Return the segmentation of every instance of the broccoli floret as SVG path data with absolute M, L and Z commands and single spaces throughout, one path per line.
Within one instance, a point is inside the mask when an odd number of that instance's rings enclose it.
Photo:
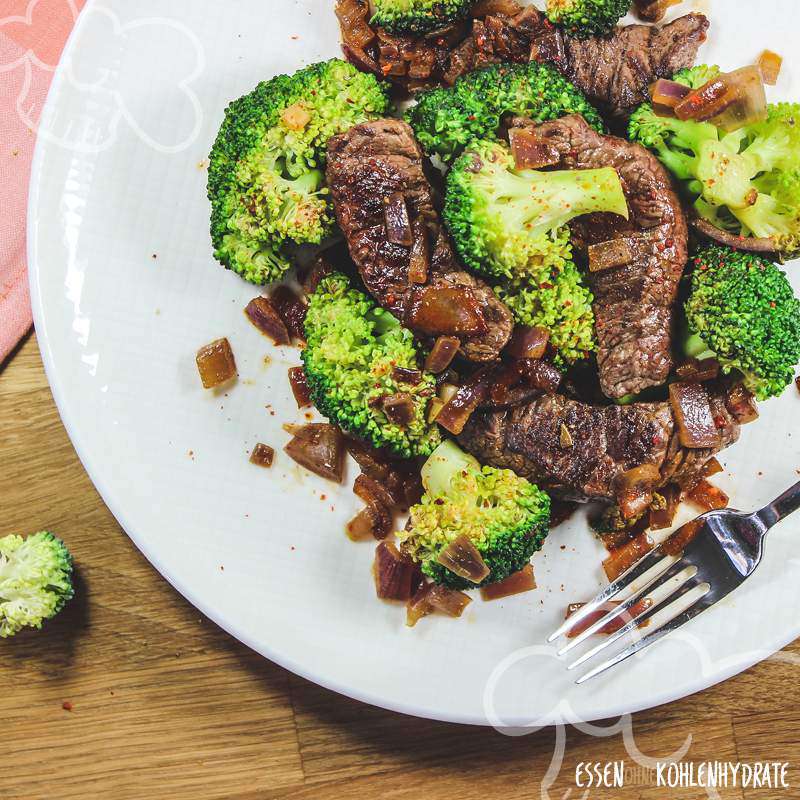
M 686 86 L 693 90 L 699 88 L 720 75 L 721 71 L 717 65 L 698 65 L 691 67 L 682 69 L 673 76 L 673 80 Z
M 547 280 L 554 271 L 560 271 L 570 256 L 567 223 L 579 215 L 602 211 L 628 217 L 627 204 L 618 174 L 612 167 L 584 170 L 540 171 L 516 168 L 513 155 L 507 145 L 493 141 L 479 141 L 470 145 L 448 173 L 444 217 L 461 259 L 475 271 L 494 277 L 529 277 L 537 283 Z
M 528 64 L 497 64 L 465 74 L 450 89 L 437 88 L 421 94 L 416 105 L 407 111 L 406 118 L 427 154 L 437 156 L 449 164 L 473 138 L 488 139 L 496 136 L 503 117 L 507 115 L 527 116 L 539 123 L 573 113 L 582 114 L 588 123 L 602 133 L 604 129 L 601 118 L 579 90 L 550 65 L 532 62 Z
M 480 585 L 497 582 L 522 569 L 542 546 L 549 529 L 550 501 L 548 495 L 510 470 L 481 466 L 476 459 L 460 450 L 456 444 L 448 440 L 436 449 L 423 467 L 422 478 L 425 491 L 420 503 L 410 509 L 410 520 L 406 530 L 398 533 L 402 550 L 421 564 L 422 571 L 437 583 L 456 589 L 476 588 L 475 584 L 453 573 L 437 562 L 437 557 L 447 545 L 462 534 L 470 539 L 491 571 Z
M 423 34 L 452 23 L 466 16 L 473 0 L 374 0 L 375 13 L 371 20 L 372 25 L 383 27 L 394 33 L 404 33 Z
M 773 263 L 758 255 L 719 246 L 710 246 L 701 250 L 694 259 L 690 295 L 685 305 L 686 321 L 690 336 L 685 346 L 688 355 L 716 356 L 724 372 L 728 373 L 735 369 L 743 374 L 745 385 L 761 400 L 780 395 L 793 378 L 795 366 L 800 362 L 800 305 L 785 274 Z
M 582 38 L 598 35 L 602 36 L 611 32 L 615 27 L 621 18 L 627 14 L 631 5 L 630 0 L 547 0 L 546 6 L 548 19 L 553 23 L 564 27 L 569 34 Z
M 334 222 L 323 170 L 328 139 L 358 123 L 384 115 L 390 106 L 387 88 L 370 75 L 364 74 L 342 60 L 334 59 L 259 84 L 252 92 L 230 104 L 209 157 L 208 196 L 211 203 L 211 233 L 215 257 L 225 266 L 253 283 L 262 284 L 277 280 L 291 267 L 291 249 L 298 244 L 318 244 L 333 231 Z
M 524 325 L 545 327 L 550 333 L 550 344 L 555 350 L 554 363 L 562 368 L 587 358 L 596 350 L 595 321 L 592 305 L 594 298 L 574 262 L 567 261 L 562 271 L 549 280 L 538 285 L 524 280 L 508 280 L 496 286 L 495 292 L 511 311 L 516 322 Z
M 54 617 L 73 596 L 72 575 L 72 559 L 64 543 L 49 532 L 43 531 L 24 538 L 17 535 L 10 535 L 0 538 L 0 638 L 11 637 L 24 627 L 41 628 L 44 620 Z
M 429 454 L 441 441 L 438 426 L 427 421 L 428 402 L 435 394 L 435 377 L 425 372 L 416 383 L 402 377 L 402 369 L 419 370 L 419 355 L 411 332 L 403 327 L 389 312 L 379 307 L 366 294 L 349 286 L 348 278 L 338 273 L 324 278 L 310 298 L 305 321 L 307 344 L 301 355 L 312 399 L 320 412 L 345 430 L 365 439 L 378 448 L 386 448 L 402 458 Z M 380 399 L 400 393 L 407 394 L 413 402 L 413 418 L 403 426 L 389 420 L 382 409 Z
M 630 138 L 653 150 L 664 165 L 681 181 L 685 193 L 694 203 L 694 208 L 702 218 L 735 235 L 772 238 L 779 253 L 790 259 L 800 253 L 800 104 L 769 105 L 767 120 L 727 133 L 710 122 L 681 121 L 674 118 L 656 116 L 651 104 L 641 105 L 632 116 L 629 125 Z M 714 67 L 701 67 L 679 74 L 687 84 L 702 83 L 705 76 L 714 77 Z
M 582 214 L 598 211 L 614 212 L 627 218 L 628 209 L 619 177 L 614 169 L 554 171 L 517 170 L 509 147 L 499 142 L 476 142 L 469 146 L 448 174 L 444 216 L 459 255 L 470 268 L 492 278 L 501 279 L 495 291 L 511 310 L 517 322 L 527 325 L 540 325 L 548 328 L 560 367 L 584 358 L 595 348 L 593 298 L 573 260 L 569 229 L 565 223 Z

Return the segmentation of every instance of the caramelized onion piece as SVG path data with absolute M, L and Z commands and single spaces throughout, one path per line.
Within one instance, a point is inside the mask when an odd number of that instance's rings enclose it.
M 674 107 L 675 116 L 681 120 L 707 121 L 721 113 L 736 101 L 736 94 L 726 81 L 724 74 L 712 79 L 697 89 L 692 91 Z
M 402 193 L 397 192 L 384 199 L 384 218 L 388 242 L 410 248 L 414 241 L 405 198 Z
M 421 582 L 421 574 L 419 566 L 409 558 L 401 554 L 392 542 L 381 541 L 376 548 L 373 570 L 377 595 L 380 599 L 400 600 L 405 601 L 409 600 Z
M 266 468 L 268 468 L 272 466 L 274 458 L 274 449 L 268 445 L 261 443 L 257 443 L 252 452 L 249 459 L 250 463 Z
M 772 86 L 776 85 L 781 71 L 783 60 L 779 54 L 767 49 L 762 52 L 758 59 L 757 64 L 762 76 L 763 82 L 768 85 Z
M 471 598 L 463 592 L 433 584 L 427 595 L 427 599 L 432 609 L 448 616 L 456 618 L 461 616 L 467 605 L 471 602 Z
M 427 281 L 430 264 L 430 245 L 427 227 L 421 218 L 416 218 L 412 224 L 413 241 L 409 258 L 408 278 L 411 283 L 424 285 Z
M 556 392 L 560 385 L 563 377 L 560 371 L 550 363 L 544 361 L 528 359 L 524 359 L 519 362 L 523 379 L 532 387 L 546 394 L 551 394 Z
M 436 561 L 454 574 L 477 585 L 488 576 L 490 571 L 480 553 L 472 542 L 466 535 L 462 534 L 448 544 L 439 554 Z
M 302 367 L 293 367 L 288 369 L 288 375 L 290 386 L 298 408 L 304 408 L 312 406 L 309 388 L 305 372 Z
M 446 402 L 436 418 L 436 422 L 454 435 L 460 434 L 472 414 L 489 397 L 490 381 L 493 368 L 488 366 L 480 369 L 463 385 L 456 392 L 451 399 Z
M 560 151 L 553 145 L 536 135 L 534 131 L 527 128 L 513 127 L 509 131 L 509 140 L 516 168 L 521 169 L 537 169 L 558 164 L 561 159 Z
M 345 44 L 361 49 L 371 42 L 376 37 L 368 22 L 370 11 L 369 3 L 362 0 L 338 0 L 335 8 L 335 12 L 340 24 Z
M 235 359 L 229 341 L 225 338 L 221 338 L 204 346 L 197 351 L 196 362 L 201 379 L 203 387 L 207 389 L 219 386 L 236 377 L 237 373 Z
M 392 497 L 391 508 L 408 508 L 417 503 L 422 495 L 422 487 L 419 469 L 413 460 L 405 461 L 391 457 L 351 437 L 347 437 L 345 441 L 347 450 L 358 464 L 364 475 L 379 483 Z
M 449 335 L 476 335 L 485 333 L 488 328 L 482 312 L 481 305 L 473 291 L 467 287 L 429 286 L 418 289 L 408 319 L 409 326 L 421 333 L 432 336 Z
M 654 544 L 647 532 L 643 532 L 624 545 L 612 551 L 603 562 L 603 566 L 609 581 L 614 581 L 636 563 L 653 548 Z
M 293 434 L 294 438 L 284 446 L 284 450 L 293 460 L 310 471 L 324 478 L 340 483 L 343 477 L 344 449 L 343 439 L 341 431 L 333 425 L 321 423 L 312 423 L 294 429 Z
M 725 403 L 727 409 L 740 425 L 747 424 L 756 420 L 759 416 L 758 409 L 754 397 L 742 383 L 736 383 L 726 392 Z
M 255 327 L 259 329 L 262 333 L 270 337 L 276 345 L 288 345 L 290 341 L 289 333 L 285 323 L 268 297 L 260 296 L 250 301 L 245 309 L 245 314 Z
M 393 423 L 401 427 L 407 427 L 413 419 L 414 415 L 414 403 L 411 394 L 400 392 L 386 396 L 382 400 L 382 409 L 388 419 Z
M 692 449 L 699 449 L 719 446 L 721 441 L 719 431 L 716 426 L 707 393 L 701 384 L 677 382 L 669 385 L 669 396 L 677 427 L 679 440 L 682 446 Z
M 445 371 L 449 367 L 458 351 L 461 342 L 458 338 L 450 336 L 440 336 L 436 340 L 432 348 L 425 361 L 424 369 L 428 372 L 435 374 L 439 374 Z
M 536 586 L 532 564 L 529 563 L 522 569 L 501 581 L 481 587 L 480 591 L 482 599 L 486 601 L 498 599 L 533 590 Z
M 720 370 L 720 363 L 714 358 L 710 358 L 699 360 L 692 358 L 680 365 L 676 370 L 676 374 L 680 377 L 682 381 L 700 383 L 715 379 L 719 376 Z
M 381 505 L 390 510 L 395 508 L 398 504 L 395 498 L 385 486 L 378 481 L 364 474 L 359 474 L 354 481 L 353 490 L 355 494 L 369 505 Z
M 633 468 L 619 475 L 615 483 L 615 493 L 620 510 L 624 519 L 632 519 L 644 513 L 652 502 L 654 490 L 662 478 L 660 471 L 654 464 L 645 464 Z
M 638 17 L 642 20 L 647 22 L 656 23 L 661 21 L 670 7 L 680 4 L 683 0 L 634 0 L 634 6 Z
M 379 535 L 377 535 L 380 522 L 376 517 L 371 507 L 367 506 L 360 511 L 356 516 L 347 523 L 346 528 L 346 533 L 349 539 L 356 542 L 386 538 Z
M 392 376 L 394 380 L 400 383 L 404 383 L 414 385 L 418 385 L 422 379 L 422 372 L 417 369 L 412 369 L 401 367 L 394 367 L 392 371 Z
M 760 69 L 756 66 L 746 66 L 726 75 L 725 79 L 735 96 L 735 101 L 726 107 L 711 120 L 713 124 L 727 132 L 735 131 L 745 126 L 760 122 L 766 119 L 768 111 L 765 89 Z
M 589 268 L 590 272 L 596 272 L 627 265 L 631 263 L 634 257 L 629 242 L 624 238 L 617 238 L 588 246 Z
M 663 79 L 658 79 L 650 88 L 650 95 L 654 104 L 672 109 L 690 93 L 691 89 L 685 85 L 674 81 Z
M 691 219 L 691 225 L 699 232 L 711 240 L 732 248 L 750 252 L 754 252 L 771 254 L 776 252 L 776 246 L 773 239 L 741 236 L 722 230 L 705 220 L 697 218 Z
M 645 597 L 633 604 L 630 608 L 607 623 L 597 631 L 594 635 L 609 635 L 615 633 L 638 616 L 652 607 L 654 602 L 651 598 Z M 609 601 L 580 621 L 566 633 L 566 637 L 573 638 L 587 630 L 608 613 L 620 605 L 622 601 Z M 568 606 L 565 619 L 568 619 L 583 607 L 586 603 L 573 603 Z M 648 619 L 636 627 L 644 627 L 649 623 Z
M 665 502 L 664 507 L 660 508 L 651 509 L 649 516 L 649 527 L 654 530 L 662 530 L 671 527 L 681 499 L 681 488 L 673 482 L 659 489 L 659 494 L 663 497 Z
M 504 351 L 509 356 L 516 359 L 532 359 L 537 360 L 542 358 L 546 351 L 550 336 L 548 329 L 541 326 L 529 326 L 517 324 L 514 329 L 510 340 Z
M 433 612 L 433 608 L 429 601 L 428 596 L 434 584 L 430 583 L 422 583 L 417 589 L 407 603 L 406 608 L 406 623 L 408 627 L 414 627 L 419 620 Z
M 305 333 L 304 324 L 307 307 L 289 286 L 279 285 L 272 293 L 270 297 L 273 306 L 284 323 L 289 334 L 296 339 L 305 341 Z
M 471 16 L 475 18 L 483 18 L 487 16 L 500 15 L 511 17 L 515 16 L 522 11 L 522 6 L 518 4 L 515 0 L 481 0 L 471 8 Z
M 725 492 L 709 483 L 707 480 L 703 479 L 687 494 L 687 499 L 694 505 L 704 511 L 727 508 L 729 501 L 729 497 Z
M 679 528 L 661 545 L 660 549 L 666 555 L 680 555 L 692 540 L 698 535 L 704 524 L 702 520 L 692 520 Z
M 710 477 L 723 471 L 723 468 L 719 461 L 716 457 L 711 457 L 703 467 L 702 474 L 704 478 Z
M 319 255 L 309 267 L 304 270 L 302 275 L 299 279 L 304 292 L 311 295 L 316 289 L 322 279 L 333 272 L 334 268 L 324 255 Z

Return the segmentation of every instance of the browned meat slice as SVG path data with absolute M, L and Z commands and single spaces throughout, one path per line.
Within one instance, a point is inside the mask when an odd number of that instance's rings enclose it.
M 705 41 L 709 22 L 703 14 L 691 13 L 661 27 L 638 25 L 620 26 L 610 37 L 593 37 L 582 40 L 545 29 L 533 39 L 532 56 L 551 61 L 595 103 L 605 112 L 615 114 L 631 112 L 636 106 L 648 100 L 648 87 L 657 78 L 670 77 L 679 70 L 693 64 L 700 45 Z M 562 44 L 554 41 L 553 36 L 560 37 Z
M 338 0 L 345 55 L 360 68 L 370 70 L 412 93 L 436 85 L 452 85 L 458 77 L 476 68 L 499 62 L 523 63 L 533 60 L 552 62 L 607 113 L 623 114 L 647 99 L 647 87 L 658 77 L 671 77 L 677 70 L 693 65 L 699 47 L 705 40 L 709 22 L 703 14 L 691 13 L 661 27 L 638 25 L 620 27 L 608 37 L 580 40 L 567 35 L 549 23 L 541 12 L 531 5 L 525 7 L 509 2 L 471 21 L 465 22 L 424 37 L 393 36 L 380 29 L 372 30 L 368 23 L 370 14 L 367 0 Z M 358 19 L 358 46 L 348 45 L 348 22 L 351 34 L 355 33 L 354 17 Z
M 663 483 L 674 482 L 687 486 L 696 481 L 703 466 L 717 450 L 688 450 L 680 445 L 670 404 L 666 402 L 603 406 L 586 404 L 558 395 L 546 395 L 528 405 L 508 410 L 474 414 L 458 439 L 461 445 L 487 465 L 510 468 L 565 499 L 613 501 L 615 486 L 622 473 L 641 465 L 652 464 L 661 471 Z M 738 440 L 739 427 L 727 411 L 721 397 L 713 396 L 711 401 L 724 448 Z M 570 434 L 565 440 L 563 428 Z
M 561 167 L 583 169 L 611 166 L 618 171 L 628 203 L 631 218 L 627 222 L 620 217 L 596 214 L 580 218 L 573 223 L 573 235 L 579 250 L 591 245 L 624 236 L 633 257 L 628 265 L 591 273 L 589 279 L 595 298 L 594 307 L 598 345 L 598 362 L 601 386 L 607 397 L 619 398 L 665 382 L 672 367 L 671 339 L 673 306 L 688 253 L 688 232 L 685 217 L 666 171 L 655 157 L 643 147 L 619 138 L 597 134 L 580 116 L 575 115 L 539 125 L 535 130 L 561 153 Z
M 402 323 L 422 336 L 455 335 L 461 340 L 461 355 L 473 361 L 487 361 L 496 357 L 509 339 L 513 325 L 510 313 L 488 285 L 466 273 L 457 265 L 450 242 L 435 209 L 430 185 L 423 171 L 422 153 L 409 126 L 400 120 L 386 119 L 359 125 L 329 142 L 327 179 L 333 198 L 337 219 L 346 237 L 352 257 L 366 286 L 381 305 L 393 313 Z M 409 276 L 413 245 L 390 242 L 386 221 L 387 202 L 402 195 L 413 236 L 426 238 L 430 255 L 423 275 Z

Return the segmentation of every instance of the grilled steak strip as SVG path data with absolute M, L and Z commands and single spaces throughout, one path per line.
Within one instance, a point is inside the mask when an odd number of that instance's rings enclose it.
M 377 28 L 372 42 L 358 53 L 344 45 L 345 55 L 358 66 L 390 80 L 409 93 L 439 85 L 452 85 L 458 77 L 476 68 L 499 62 L 525 63 L 531 60 L 551 62 L 607 113 L 624 114 L 646 99 L 648 86 L 657 78 L 671 77 L 677 70 L 693 65 L 699 47 L 705 40 L 709 22 L 703 14 L 691 13 L 661 27 L 638 25 L 620 27 L 609 36 L 578 40 L 550 24 L 541 12 L 530 5 L 508 14 L 496 13 L 455 25 L 425 37 L 392 36 Z M 340 7 L 363 1 L 363 20 L 370 19 L 366 0 L 338 0 Z
M 665 402 L 602 406 L 590 405 L 555 394 L 543 396 L 531 404 L 503 411 L 474 414 L 459 437 L 460 444 L 484 463 L 498 467 L 509 468 L 565 499 L 585 501 L 597 500 L 611 502 L 615 499 L 614 489 L 618 478 L 629 469 L 646 464 L 655 465 L 661 472 L 663 484 L 673 482 L 690 487 L 701 475 L 702 467 L 718 449 L 688 450 L 679 444 L 675 421 L 669 403 Z M 722 397 L 712 393 L 711 404 L 721 435 L 721 449 L 735 442 L 739 434 L 739 426 L 727 411 Z M 572 444 L 568 448 L 563 446 L 562 425 L 568 430 Z
M 598 134 L 579 116 L 574 115 L 537 126 L 536 133 L 561 153 L 561 167 L 583 169 L 611 166 L 618 172 L 629 207 L 630 220 L 606 214 L 585 215 L 572 223 L 573 237 L 579 251 L 592 245 L 624 236 L 634 258 L 625 266 L 590 273 L 589 280 L 594 296 L 600 381 L 604 394 L 611 398 L 619 398 L 665 382 L 673 364 L 671 348 L 672 311 L 688 252 L 688 232 L 685 217 L 666 171 L 654 156 L 641 146 L 618 138 Z
M 494 359 L 509 340 L 513 324 L 511 314 L 488 285 L 466 273 L 458 266 L 449 240 L 434 206 L 431 188 L 423 170 L 422 153 L 410 127 L 399 119 L 385 119 L 356 126 L 346 133 L 331 139 L 328 152 L 327 181 L 331 191 L 338 222 L 346 237 L 351 255 L 367 288 L 381 305 L 395 315 L 403 324 L 426 338 L 444 334 L 456 335 L 461 341 L 460 353 L 466 358 L 478 362 Z M 412 228 L 423 222 L 431 247 L 430 263 L 425 283 L 413 283 L 409 277 L 411 247 L 388 241 L 385 217 L 386 202 L 398 193 L 403 196 Z M 443 297 L 457 319 L 460 330 L 436 330 L 436 305 Z

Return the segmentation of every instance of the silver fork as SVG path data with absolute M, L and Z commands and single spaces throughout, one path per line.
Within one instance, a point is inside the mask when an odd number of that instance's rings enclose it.
M 598 611 L 606 603 L 622 595 L 625 599 L 568 642 L 557 654 L 561 657 L 623 614 L 625 623 L 620 629 L 589 650 L 567 667 L 574 670 L 631 632 L 638 636 L 629 646 L 580 677 L 575 683 L 580 684 L 602 673 L 659 640 L 697 616 L 731 593 L 752 574 L 762 559 L 764 537 L 773 526 L 800 507 L 800 481 L 761 510 L 748 514 L 731 509 L 714 510 L 697 517 L 702 526 L 680 555 L 668 555 L 660 546 L 651 551 L 563 623 L 547 640 L 552 642 Z M 663 611 L 667 613 L 682 598 L 686 598 L 684 607 L 657 628 L 641 635 L 639 627 Z M 636 603 L 659 591 L 666 596 L 633 615 L 632 608 Z

